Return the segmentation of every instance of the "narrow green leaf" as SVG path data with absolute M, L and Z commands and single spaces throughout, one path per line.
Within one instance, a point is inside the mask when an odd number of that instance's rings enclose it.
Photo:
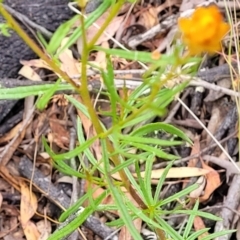
M 29 96 L 33 96 L 42 95 L 47 91 L 53 88 L 53 84 L 43 84 L 39 85 L 27 86 L 11 88 L 2 88 L 0 83 L 0 99 L 19 99 L 24 98 Z M 70 90 L 74 90 L 74 88 L 69 84 L 68 84 L 63 83 L 59 84 L 56 90 L 57 91 Z
M 178 240 L 186 240 L 179 234 L 177 234 L 179 233 L 175 231 L 174 228 L 171 227 L 165 220 L 160 217 L 162 216 L 156 215 L 155 218 L 162 227 L 166 233 L 170 236 L 171 236 L 171 238 L 175 240 L 175 239 Z
M 165 55 L 163 54 L 159 60 L 157 60 L 152 57 L 152 53 L 137 51 L 128 51 L 120 49 L 107 49 L 100 47 L 96 46 L 92 49 L 98 51 L 102 51 L 109 55 L 113 55 L 122 58 L 135 61 L 139 61 L 147 63 L 153 63 L 158 65 L 159 66 L 165 66 L 171 64 L 171 65 L 175 65 L 176 63 L 176 58 L 172 57 L 174 56 Z
M 65 159 L 69 159 L 75 157 L 86 150 L 96 139 L 96 137 L 94 137 L 86 141 L 79 146 L 75 148 L 75 149 L 65 153 L 61 154 L 57 154 L 53 153 L 51 149 L 49 147 L 46 141 L 47 140 L 43 140 L 44 146 L 46 150 L 47 150 L 49 155 L 56 161 L 60 161 Z
M 190 215 L 187 222 L 185 229 L 184 228 L 183 238 L 187 239 L 187 238 L 189 235 L 192 229 L 195 217 L 195 215 Z M 194 211 L 197 211 L 199 206 L 199 201 L 196 201 L 196 202 L 193 208 Z
M 171 202 L 181 198 L 181 197 L 185 196 L 200 186 L 198 184 L 194 184 L 190 186 L 177 193 L 176 193 L 173 195 L 167 198 L 160 201 L 155 207 L 160 206 L 158 207 L 163 206 Z M 174 211 L 177 212 L 177 210 Z M 181 210 L 180 212 L 182 213 Z M 185 213 L 186 215 L 186 212 Z
M 141 149 L 148 152 L 155 154 L 157 157 L 167 160 L 174 160 L 179 159 L 179 157 L 171 154 L 165 153 L 165 152 L 161 150 L 156 147 L 149 146 L 144 144 L 138 143 L 129 142 L 129 145 L 133 146 L 139 149 Z
M 49 236 L 48 240 L 59 240 L 66 236 L 75 230 L 95 211 L 95 209 L 91 207 L 93 206 L 88 206 L 81 212 L 80 213 L 78 216 L 65 226 L 63 228 L 59 229 Z M 104 191 L 102 194 L 97 197 L 94 201 L 95 205 L 99 205 L 106 196 Z
M 120 98 L 119 98 L 114 82 L 114 70 L 111 62 L 109 56 L 107 56 L 107 71 L 101 71 L 101 74 L 104 81 L 104 83 L 107 89 L 107 91 L 109 94 L 110 101 L 111 105 L 111 112 L 113 123 L 114 124 L 116 124 L 118 120 L 117 111 L 117 103 L 118 103 Z
M 167 166 L 164 170 L 163 174 L 159 180 L 157 186 L 154 197 L 154 205 L 157 205 L 157 203 L 159 200 L 160 193 L 166 177 L 168 172 L 172 166 L 173 165 L 173 161 L 171 162 L 169 162 Z
M 37 108 L 41 111 L 45 109 L 45 108 L 49 102 L 49 101 L 53 95 L 57 90 L 60 83 L 60 80 L 59 80 L 54 84 L 53 84 L 52 88 L 49 88 L 51 89 L 45 91 L 45 92 L 38 100 L 36 104 Z
M 124 199 L 121 193 L 120 188 L 119 189 L 114 186 L 112 181 L 108 176 L 109 171 L 110 173 L 110 167 L 108 153 L 105 140 L 103 139 L 101 140 L 103 159 L 104 163 L 104 167 L 106 179 L 109 188 L 114 199 L 116 205 L 118 206 L 121 217 L 122 218 L 132 237 L 136 240 L 142 240 L 142 239 L 139 233 L 134 226 L 131 218 L 125 204 L 122 204 L 126 201 L 128 200 Z
M 178 214 L 185 214 L 199 216 L 201 217 L 210 219 L 214 221 L 218 221 L 222 220 L 221 218 L 214 215 L 213 214 L 201 211 L 191 210 L 175 210 L 175 213 Z
M 106 0 L 108 1 L 103 1 L 103 3 L 93 12 L 89 15 L 85 21 L 85 29 L 89 28 L 105 11 L 110 7 L 113 2 L 113 0 Z M 77 28 L 76 28 L 72 34 L 69 38 L 68 42 L 59 50 L 58 54 L 59 54 L 63 51 L 71 46 L 76 43 L 77 40 L 81 37 L 82 33 L 82 31 L 81 26 Z M 79 16 L 75 16 L 78 17 L 79 19 Z
M 148 206 L 152 205 L 150 203 L 150 201 L 148 197 L 147 192 L 145 187 L 144 180 L 142 177 L 140 171 L 141 173 L 140 169 L 139 164 L 137 161 L 135 164 L 135 171 L 137 175 L 137 178 L 136 179 L 138 183 L 139 187 L 141 190 L 141 194 L 139 194 L 142 198 L 142 199 L 146 204 Z
M 88 198 L 89 197 L 88 194 L 84 194 L 81 198 L 76 201 L 78 202 L 73 203 L 75 204 L 71 206 L 64 212 L 63 212 L 59 218 L 59 222 L 63 222 L 72 214 L 76 212 L 77 212 L 77 211 Z
M 146 191 L 146 195 L 144 195 L 148 200 L 149 206 L 153 206 L 154 204 L 153 197 L 151 180 L 152 172 L 152 166 L 155 159 L 155 155 L 154 154 L 150 154 L 148 158 L 146 159 L 145 172 L 144 183 Z
M 74 17 L 68 21 L 65 21 L 67 22 L 61 24 L 54 33 L 52 37 L 51 38 L 46 50 L 47 50 L 47 52 L 51 54 L 55 54 L 55 53 L 59 47 L 62 41 L 67 35 L 70 31 L 73 25 L 79 18 L 80 17 L 76 16 Z
M 164 131 L 172 134 L 177 136 L 190 143 L 191 143 L 191 140 L 187 137 L 186 136 L 182 131 L 175 127 L 169 124 L 158 122 L 157 123 L 153 123 L 145 125 L 139 128 L 131 133 L 131 136 L 143 136 L 149 133 L 153 132 L 157 130 L 158 131 Z
M 211 234 L 210 235 L 203 238 L 201 239 L 204 240 L 210 240 L 215 239 L 221 236 L 225 236 L 226 235 L 231 234 L 237 231 L 238 230 L 225 230 L 223 231 L 222 231 Z
M 188 240 L 194 240 L 198 239 L 198 237 L 205 233 L 206 233 L 212 228 L 206 228 L 199 230 L 196 232 L 195 232 L 186 239 Z M 202 237 L 201 239 L 203 239 Z
M 163 140 L 154 138 L 144 137 L 133 136 L 125 135 L 120 136 L 118 137 L 122 140 L 120 141 L 127 144 L 129 142 L 141 143 L 150 144 L 158 145 L 162 147 L 173 146 L 179 145 L 183 144 L 183 141 L 179 141 Z
M 54 167 L 63 173 L 64 173 L 69 176 L 75 176 L 82 179 L 85 179 L 86 177 L 85 175 L 75 170 L 69 166 L 64 162 L 62 161 L 53 161 L 53 163 Z M 46 150 L 48 154 L 50 153 Z M 53 159 L 54 160 L 54 156 Z

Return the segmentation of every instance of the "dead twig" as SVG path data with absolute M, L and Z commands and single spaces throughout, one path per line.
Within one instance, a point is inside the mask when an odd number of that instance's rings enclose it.
M 19 164 L 19 171 L 22 175 L 28 179 L 31 179 L 32 173 L 34 171 L 33 181 L 33 185 L 45 196 L 51 201 L 58 205 L 61 209 L 67 209 L 70 205 L 71 200 L 62 190 L 57 187 L 54 186 L 48 177 L 44 176 L 41 171 L 37 169 L 33 169 L 33 165 L 32 161 L 25 156 L 21 158 L 21 160 Z M 105 225 L 97 218 L 93 216 L 89 216 L 89 217 L 83 224 L 85 227 L 90 229 L 96 234 L 102 238 L 104 239 L 108 237 L 108 236 L 112 234 L 113 230 Z M 71 221 L 77 217 L 84 209 L 83 207 L 80 207 L 79 211 L 70 216 L 64 223 L 66 225 Z M 117 235 L 114 239 L 114 237 L 111 239 L 118 240 Z

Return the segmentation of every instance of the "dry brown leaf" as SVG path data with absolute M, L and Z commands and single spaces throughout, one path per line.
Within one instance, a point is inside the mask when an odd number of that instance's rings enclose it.
M 206 227 L 201 217 L 197 216 L 194 218 L 194 228 L 196 232 L 205 228 L 206 228 Z M 200 240 L 209 235 L 207 231 L 206 233 L 203 234 L 198 237 L 198 240 Z
M 200 151 L 201 150 L 200 145 L 200 136 L 196 135 L 194 141 L 194 143 L 191 150 L 191 154 L 190 154 L 191 156 L 195 154 L 198 154 Z M 188 167 L 195 167 L 198 161 L 198 158 L 195 158 L 191 159 L 188 163 Z
M 59 58 L 62 63 L 61 66 L 61 70 L 65 72 L 71 78 L 80 76 L 80 68 L 77 68 L 77 65 L 78 61 L 74 59 L 73 55 L 71 50 L 67 49 L 64 50 L 64 51 L 59 54 Z M 69 40 L 69 38 L 64 38 L 61 44 L 61 46 L 64 46 Z
M 21 181 L 20 180 L 21 195 L 20 214 L 21 224 L 24 226 L 32 217 L 35 213 L 37 208 L 37 199 L 34 193 L 30 192 L 29 188 L 25 182 Z
M 35 224 L 29 220 L 33 217 L 37 209 L 37 199 L 34 193 L 30 192 L 30 190 L 25 182 L 21 181 L 20 182 L 21 194 L 20 213 L 20 219 L 23 230 L 27 240 L 33 240 L 38 239 L 40 235 Z
M 52 136 L 51 137 L 53 142 L 58 146 L 63 149 L 68 150 L 70 136 L 68 131 L 59 123 L 55 120 L 51 118 L 50 120 L 49 118 L 49 122 Z
M 91 127 L 92 127 L 92 123 L 90 119 L 83 113 L 78 109 L 77 108 L 77 112 L 82 124 L 86 134 L 87 136 L 89 132 Z M 83 102 L 80 96 L 78 95 L 79 96 L 75 96 L 75 99 L 79 101 L 80 103 L 84 103 Z
M 25 66 L 27 66 L 39 68 L 44 68 L 50 70 L 51 70 L 51 67 L 49 66 L 48 65 L 46 62 L 41 59 L 35 59 L 27 61 L 25 60 L 21 60 L 20 63 Z
M 102 51 L 98 51 L 96 54 L 95 62 L 97 63 L 97 67 L 98 66 L 104 70 L 106 70 L 107 65 L 106 54 L 106 53 Z M 109 49 L 109 45 L 108 42 L 103 42 L 101 45 L 101 47 L 106 48 L 104 49 Z
M 73 183 L 73 179 L 72 176 L 63 176 L 59 178 L 58 178 L 56 182 L 57 183 L 63 183 L 72 184 Z
M 2 205 L 3 199 L 3 197 L 1 193 L 0 194 L 0 210 Z
M 47 240 L 50 235 L 52 231 L 51 223 L 47 220 L 42 220 L 36 223 L 37 228 L 41 235 L 40 236 L 38 240 Z
M 203 176 L 211 172 L 211 170 L 198 168 L 194 167 L 174 167 L 170 169 L 166 177 L 167 178 L 183 178 L 199 176 Z M 152 176 L 151 174 L 152 182 L 154 184 L 157 182 L 153 180 L 160 179 L 161 175 L 162 176 L 165 169 L 158 169 L 156 170 L 152 170 Z M 122 180 L 121 179 L 118 173 L 114 173 L 113 175 L 112 173 L 112 177 L 118 180 Z M 144 179 L 145 175 L 145 172 L 141 172 L 141 175 Z M 134 172 L 133 175 L 135 177 L 137 176 Z
M 22 122 L 19 123 L 6 134 L 1 137 L 0 138 L 0 144 L 10 141 L 13 137 L 14 138 L 21 128 L 22 126 Z
M 219 127 L 223 120 L 223 116 L 224 117 L 221 112 L 222 111 L 218 104 L 215 104 L 214 102 L 211 112 L 211 117 L 208 123 L 208 127 L 207 127 L 209 131 L 213 134 L 215 134 L 215 133 Z M 212 140 L 212 138 L 205 130 L 204 133 L 206 136 L 206 145 L 208 145 Z
M 189 155 L 193 155 L 196 154 L 200 152 L 200 141 L 199 143 L 200 137 L 197 135 L 195 135 L 194 139 L 194 143 L 191 150 L 191 154 Z M 188 163 L 188 167 L 196 167 L 197 164 L 199 160 L 197 159 L 199 158 L 192 158 L 194 159 L 190 159 Z M 186 188 L 187 184 L 187 182 L 185 182 L 184 184 L 183 182 L 182 189 Z M 196 195 L 195 192 L 194 195 Z
M 29 66 L 26 65 L 22 67 L 18 73 L 24 77 L 30 80 L 36 81 L 40 81 L 42 80 L 40 76 Z
M 26 127 L 25 126 L 23 130 L 22 127 L 18 133 L 16 133 L 15 139 L 13 138 L 11 142 L 10 141 L 8 145 L 6 145 L 4 150 L 1 154 L 0 159 L 1 157 L 1 163 L 2 165 L 6 165 L 9 161 L 18 147 L 22 141 L 25 135 L 26 129 Z
M 240 218 L 237 222 L 237 224 L 235 228 L 237 229 L 236 235 L 236 239 L 239 240 L 240 238 Z M 238 213 L 239 211 L 240 209 L 238 209 Z
M 209 170 L 193 167 L 174 167 L 170 169 L 166 177 L 167 178 L 181 178 L 192 177 L 201 176 L 205 175 L 211 171 Z M 158 169 L 156 170 L 152 170 L 152 178 L 159 179 L 162 175 L 165 170 L 166 169 Z M 141 176 L 144 177 L 145 177 L 145 172 L 141 172 Z M 132 174 L 135 176 L 136 176 L 136 174 Z
M 207 183 L 205 189 L 204 194 L 201 198 L 200 196 L 200 202 L 204 202 L 204 201 L 208 200 L 211 195 L 215 190 L 216 189 L 221 185 L 221 181 L 220 178 L 219 173 L 212 168 L 210 167 L 201 159 L 203 169 L 211 171 L 206 176 Z
M 144 13 L 140 14 L 140 18 L 139 19 L 138 24 L 140 24 L 146 28 L 148 30 L 154 26 L 157 25 L 159 20 L 158 19 L 158 12 L 156 8 L 152 7 L 148 8 L 148 10 L 142 12 Z
M 41 137 L 41 135 L 44 131 L 45 128 L 49 128 L 47 115 L 45 111 L 43 112 L 41 112 L 34 121 L 32 127 L 34 135 L 34 139 L 37 143 L 38 142 L 40 137 Z
M 204 176 L 200 176 L 196 182 L 194 182 L 198 184 L 198 188 L 192 191 L 192 192 L 188 195 L 192 198 L 196 199 L 200 197 L 201 196 L 206 185 L 206 178 Z
M 32 221 L 28 221 L 25 225 L 24 230 L 23 228 L 25 236 L 27 240 L 39 240 L 40 236 L 40 233 L 39 233 L 37 228 L 35 224 Z
M 19 191 L 20 191 L 19 183 L 18 178 L 12 176 L 9 171 L 8 168 L 3 165 L 0 165 L 0 176 L 7 182 L 12 186 Z
M 124 18 L 124 15 L 116 17 L 115 17 L 108 26 L 105 31 L 106 32 L 112 37 L 114 36 L 122 23 Z M 92 27 L 91 25 L 87 31 L 87 39 L 89 39 L 91 40 L 95 35 L 98 30 L 93 24 Z M 103 26 L 101 25 L 105 22 L 109 15 L 109 12 L 105 12 L 95 23 L 99 26 Z M 96 45 L 100 45 L 103 42 L 105 42 L 109 40 L 110 38 L 104 34 L 103 33 L 96 43 Z
M 60 120 L 64 119 L 66 115 L 66 107 L 64 106 L 59 109 L 57 105 L 62 101 L 61 97 L 59 98 L 58 98 L 60 102 L 59 103 L 55 102 L 54 103 L 51 108 L 49 114 L 50 117 L 51 115 L 51 118 L 49 118 L 49 124 L 51 131 L 51 133 L 47 136 L 52 139 L 50 140 L 53 142 L 58 146 L 63 149 L 67 150 L 69 146 L 70 133 L 69 132 L 60 122 Z M 57 114 L 57 112 L 60 116 L 58 118 Z

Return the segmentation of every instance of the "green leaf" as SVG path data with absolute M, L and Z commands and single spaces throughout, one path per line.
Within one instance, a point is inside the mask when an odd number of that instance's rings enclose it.
M 194 240 L 198 239 L 198 237 L 205 233 L 206 233 L 212 228 L 205 228 L 200 230 L 199 230 L 196 232 L 195 232 L 187 238 L 185 239 L 190 240 Z M 203 239 L 202 237 L 201 239 Z
M 109 177 L 108 174 L 110 171 L 110 167 L 108 153 L 105 140 L 103 138 L 101 141 L 103 158 L 104 164 L 104 169 L 107 183 L 108 183 L 109 190 L 110 190 L 115 202 L 115 203 L 119 209 L 119 211 L 124 222 L 126 227 L 127 227 L 133 238 L 133 239 L 138 240 L 142 240 L 142 239 L 139 233 L 134 226 L 131 218 L 125 204 L 122 204 L 128 199 L 124 199 L 121 192 L 120 188 L 116 188 L 116 186 L 114 186 L 112 181 Z
M 66 236 L 75 230 L 91 215 L 95 210 L 96 209 L 91 206 L 87 206 L 83 211 L 80 211 L 80 214 L 77 216 L 70 222 L 65 226 L 63 228 L 59 229 L 49 236 L 48 240 L 59 240 Z M 102 193 L 102 194 L 97 197 L 94 201 L 95 206 L 96 205 L 99 205 L 106 196 L 105 192 Z
M 139 164 L 137 161 L 135 164 L 135 171 L 137 175 L 137 179 L 139 187 L 139 188 L 136 189 L 137 190 L 139 191 L 140 188 L 141 193 L 141 194 L 138 195 L 141 196 L 142 200 L 146 203 L 147 206 L 150 206 L 151 204 L 149 196 L 147 195 L 147 191 L 144 183 L 144 179 L 142 177 L 140 171 L 141 173 L 140 169 Z
M 53 163 L 54 167 L 60 171 L 60 172 L 64 173 L 69 176 L 75 176 L 81 179 L 86 179 L 86 176 L 83 174 L 75 170 L 66 164 L 65 162 L 61 161 L 53 161 Z M 46 150 L 48 154 L 50 153 L 48 152 L 50 151 Z
M 225 230 L 223 231 L 222 231 L 211 234 L 210 235 L 203 238 L 201 239 L 204 240 L 210 240 L 218 238 L 216 237 L 224 236 L 230 234 L 231 234 L 237 231 L 238 230 Z
M 185 240 L 182 236 L 169 225 L 165 220 L 160 217 L 162 216 L 156 215 L 155 218 L 162 227 L 167 234 L 171 236 L 171 238 L 175 240 L 175 239 L 178 240 Z
M 210 213 L 200 211 L 192 210 L 175 210 L 175 213 L 178 214 L 185 214 L 199 216 L 201 217 L 210 219 L 214 221 L 218 221 L 222 220 L 221 218 L 214 215 Z
M 0 85 L 0 99 L 21 99 L 29 96 L 33 96 L 42 95 L 47 91 L 48 91 L 53 88 L 53 84 L 43 84 L 39 85 L 27 86 L 11 88 L 5 88 L 1 87 L 1 82 Z M 58 85 L 56 91 L 70 90 L 74 90 L 74 89 L 71 85 L 63 83 L 62 83 Z
M 85 149 L 89 148 L 89 147 L 96 139 L 96 137 L 94 137 L 86 141 L 79 146 L 75 148 L 75 149 L 65 153 L 61 154 L 56 154 L 51 151 L 47 150 L 50 156 L 56 161 L 60 161 L 66 159 L 70 159 L 77 156 L 79 154 L 83 152 L 84 152 Z M 47 140 L 43 141 L 45 149 L 50 149 L 46 141 Z
M 175 127 L 169 124 L 158 122 L 156 123 L 151 123 L 143 126 L 139 128 L 131 133 L 131 136 L 143 136 L 147 134 L 155 131 L 159 131 L 159 130 L 167 132 L 177 136 L 181 138 L 189 143 L 191 143 L 191 140 L 187 137 L 186 136 L 182 131 Z
M 44 93 L 37 101 L 36 105 L 37 107 L 40 111 L 44 110 L 47 105 L 49 102 L 49 101 L 54 94 L 57 90 L 60 83 L 60 79 L 54 84 L 53 84 L 52 88 L 51 88 Z
M 77 211 L 83 204 L 88 198 L 89 197 L 88 194 L 84 194 L 84 196 L 83 196 L 74 203 L 75 204 L 70 207 L 64 212 L 63 212 L 59 218 L 60 223 L 61 222 L 64 222 L 70 215 L 76 212 L 77 212 Z
M 176 60 L 173 56 L 163 55 L 162 54 L 159 60 L 155 60 L 152 55 L 152 53 L 137 51 L 128 51 L 120 49 L 107 49 L 100 47 L 96 46 L 92 49 L 98 51 L 102 51 L 109 55 L 113 55 L 122 58 L 135 61 L 139 61 L 147 63 L 153 63 L 158 65 L 159 66 L 165 66 L 171 64 L 171 65 L 175 65 L 176 64 Z
M 160 193 L 163 185 L 165 181 L 166 176 L 173 164 L 173 160 L 172 162 L 169 162 L 167 166 L 164 170 L 163 174 L 159 180 L 157 186 L 154 197 L 154 205 L 157 205 L 157 203 L 159 200 Z
M 5 37 L 9 37 L 12 35 L 9 33 L 10 27 L 7 23 L 0 23 L 0 34 L 4 35 Z
M 109 95 L 111 106 L 111 113 L 113 121 L 113 124 L 117 123 L 118 119 L 117 112 L 117 105 L 120 99 L 120 98 L 118 95 L 114 82 L 114 70 L 111 62 L 109 56 L 107 58 L 107 71 L 101 71 L 101 74 L 108 93 L 109 93 Z
M 179 141 L 163 140 L 154 138 L 133 136 L 134 137 L 126 135 L 123 135 L 118 137 L 121 139 L 121 142 L 126 143 L 126 144 L 130 142 L 140 143 L 151 144 L 157 145 L 163 147 L 169 146 L 173 146 L 180 145 L 184 143 L 183 141 Z
M 70 102 L 78 109 L 88 118 L 90 119 L 89 113 L 88 112 L 86 106 L 85 106 L 81 103 L 75 98 L 71 96 L 65 95 L 66 99 Z
M 51 38 L 46 50 L 47 50 L 47 52 L 51 54 L 55 54 L 55 53 L 59 47 L 62 42 L 62 41 L 70 31 L 73 25 L 78 19 L 80 17 L 76 16 L 74 17 L 68 21 L 60 25 L 54 33 L 52 37 Z
M 97 169 L 101 172 L 103 172 L 102 168 L 101 168 L 99 163 L 95 157 L 94 156 L 90 149 L 91 148 L 87 148 L 85 149 L 84 149 L 83 153 L 87 158 L 89 162 L 92 162 L 90 163 L 94 166 L 97 166 Z M 77 119 L 77 131 L 78 141 L 81 143 L 86 141 L 82 127 L 82 126 L 79 116 Z M 84 165 L 84 163 L 81 164 Z
M 148 152 L 155 154 L 157 157 L 168 160 L 174 160 L 179 159 L 179 157 L 171 154 L 166 153 L 163 151 L 155 147 L 150 146 L 139 143 L 137 143 L 129 142 L 129 145 L 134 146 L 139 149 L 141 149 Z
M 145 173 L 144 180 L 144 184 L 146 191 L 146 193 L 144 195 L 146 200 L 144 201 L 148 203 L 148 206 L 153 206 L 154 204 L 152 193 L 151 174 L 152 176 L 152 166 L 155 159 L 155 155 L 153 154 L 151 155 L 149 155 L 148 159 L 146 159 Z M 140 168 L 139 171 L 139 173 L 141 176 L 140 172 Z M 141 177 L 141 178 L 143 177 L 139 176 L 138 179 Z
M 85 29 L 86 29 L 93 25 L 94 21 L 95 23 L 96 21 L 111 5 L 113 1 L 114 0 L 106 0 L 108 1 L 103 1 L 103 3 L 93 12 L 89 15 L 85 21 Z M 58 55 L 63 52 L 63 51 L 71 46 L 76 43 L 77 40 L 81 37 L 82 33 L 82 31 L 81 26 L 77 28 L 76 28 L 69 38 L 67 43 L 59 50 Z M 75 16 L 78 18 L 79 18 L 79 16 Z
M 188 219 L 187 224 L 184 231 L 183 236 L 184 240 L 185 238 L 186 240 L 189 235 L 192 229 L 195 217 L 195 215 L 190 215 L 190 217 Z M 199 201 L 197 200 L 193 208 L 194 211 L 198 210 L 199 205 Z
M 157 208 L 157 206 L 159 207 L 163 206 L 167 204 L 183 197 L 184 196 L 185 196 L 191 192 L 199 187 L 199 184 L 194 184 L 190 186 L 177 193 L 176 193 L 173 195 L 165 199 L 159 201 L 156 205 Z M 179 211 L 178 209 L 179 213 L 183 213 L 180 209 Z M 186 210 L 184 213 L 186 214 Z M 177 210 L 174 211 L 177 212 Z

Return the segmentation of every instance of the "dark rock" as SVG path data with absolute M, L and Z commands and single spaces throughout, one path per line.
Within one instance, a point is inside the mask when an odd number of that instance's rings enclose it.
M 73 14 L 67 5 L 68 1 L 66 0 L 5 0 L 4 4 L 10 7 L 29 18 L 30 20 L 52 32 L 63 22 L 70 19 Z M 14 31 L 10 31 L 11 35 L 12 36 L 8 37 L 0 35 L 0 84 L 6 78 L 16 78 L 21 67 L 20 60 L 29 60 L 37 57 L 35 54 Z M 0 100 L 0 123 L 4 120 L 15 105 L 17 101 L 12 101 Z M 34 39 L 29 30 L 20 22 L 21 27 Z M 0 15 L 0 23 L 5 22 L 5 19 Z
M 70 19 L 73 14 L 67 5 L 68 1 L 64 0 L 5 0 L 4 4 L 10 7 L 26 16 L 30 19 L 37 24 L 42 26 L 51 31 L 54 31 L 60 24 L 69 19 Z M 7 78 L 16 77 L 18 72 L 21 67 L 19 61 L 22 59 L 27 60 L 32 59 L 36 56 L 32 51 L 15 32 L 11 31 L 11 37 L 6 37 L 0 34 L 0 78 Z M 0 16 L 0 22 L 5 22 L 2 16 Z M 26 30 L 25 26 L 22 24 L 20 25 Z
M 3 4 L 9 7 L 20 13 L 28 18 L 33 22 L 43 27 L 49 31 L 54 32 L 60 24 L 70 19 L 74 14 L 68 7 L 68 0 L 4 0 Z M 6 78 L 16 78 L 21 67 L 20 60 L 28 60 L 33 59 L 37 57 L 35 54 L 14 31 L 10 31 L 11 35 L 9 38 L 0 34 L 0 86 Z M 17 101 L 16 100 L 12 101 L 0 100 L 0 123 L 3 123 L 4 118 L 8 118 L 8 114 L 15 105 Z M 86 10 L 88 13 L 93 11 L 101 4 L 103 0 L 90 0 L 87 5 Z M 18 21 L 23 29 L 35 40 L 35 39 L 31 32 L 24 24 Z M 0 23 L 4 23 L 5 19 L 0 15 Z

